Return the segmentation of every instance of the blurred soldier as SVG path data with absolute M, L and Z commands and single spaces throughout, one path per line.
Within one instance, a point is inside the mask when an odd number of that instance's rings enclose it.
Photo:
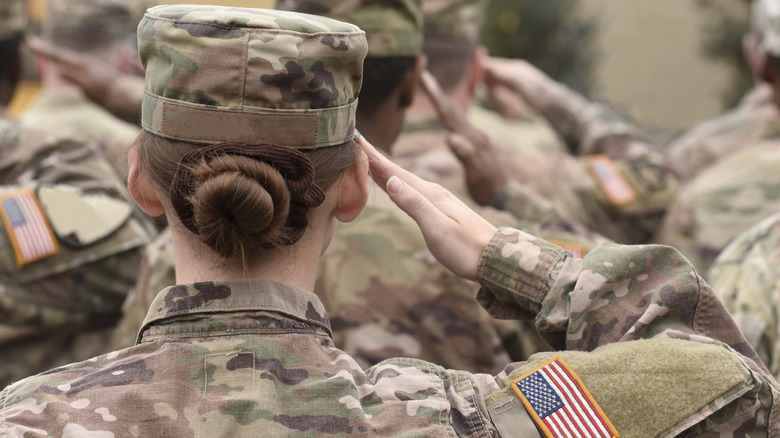
M 139 64 L 132 73 L 124 74 L 117 74 L 116 70 L 103 59 L 38 38 L 29 37 L 28 46 L 35 54 L 46 58 L 59 73 L 62 78 L 79 87 L 88 98 L 110 112 L 117 117 L 129 123 L 140 126 L 141 122 L 141 103 L 144 83 L 143 74 Z M 124 0 L 132 14 L 132 22 L 136 23 L 140 21 L 146 9 L 157 4 L 157 0 Z
M 574 227 L 580 238 L 572 242 L 581 252 L 588 249 L 589 241 L 599 243 L 595 233 L 575 224 L 583 224 L 603 235 L 620 242 L 645 242 L 651 236 L 676 188 L 676 178 L 663 152 L 646 137 L 608 109 L 590 102 L 548 77 L 528 63 L 487 58 L 477 42 L 479 10 L 475 3 L 465 8 L 462 2 L 426 2 L 426 47 L 430 70 L 441 85 L 444 97 L 453 105 L 441 101 L 439 92 L 425 91 L 435 100 L 432 106 L 425 97 L 417 99 L 410 112 L 406 133 L 392 154 L 405 167 L 445 185 L 455 193 L 464 194 L 463 173 L 457 161 L 443 146 L 447 142 L 454 153 L 465 161 L 477 143 L 483 149 L 485 162 L 495 161 L 495 168 L 473 170 L 467 166 L 465 174 L 469 194 L 481 205 L 491 205 L 509 210 L 527 223 L 541 225 L 545 231 L 561 226 Z M 484 80 L 491 91 L 501 90 L 502 101 L 526 102 L 550 123 L 514 123 L 474 105 L 477 88 Z M 449 136 L 431 107 L 438 108 L 439 116 L 453 133 Z M 571 157 L 569 149 L 583 158 Z M 467 119 L 456 115 L 468 112 Z M 557 241 L 551 234 L 544 237 Z
M 42 38 L 50 44 L 75 50 L 100 60 L 113 76 L 119 76 L 132 71 L 136 56 L 131 43 L 131 37 L 134 27 L 133 17 L 125 0 L 47 0 L 48 11 L 43 26 Z M 98 105 L 89 100 L 79 88 L 75 86 L 60 73 L 56 63 L 51 63 L 44 57 L 39 57 L 39 67 L 43 85 L 41 96 L 20 118 L 24 126 L 49 127 L 69 126 L 89 139 L 102 142 L 105 146 L 104 151 L 109 161 L 121 172 L 122 164 L 127 148 L 140 131 L 137 127 L 120 120 Z
M 149 237 L 147 221 L 136 218 L 112 169 L 95 148 L 65 127 L 45 131 L 23 127 L 3 114 L 0 118 L 0 270 L 0 387 L 41 371 L 77 360 L 82 360 L 107 351 L 109 337 L 120 313 L 121 305 L 136 276 L 138 263 Z M 0 112 L 9 101 L 21 72 L 19 51 L 23 29 L 22 0 L 1 0 L 0 5 L 0 68 Z M 68 183 L 67 187 L 50 184 Z
M 708 281 L 729 310 L 741 330 L 767 366 L 776 377 L 780 378 L 780 214 L 775 214 L 741 234 L 720 254 L 713 264 L 708 274 Z
M 718 294 L 734 317 L 746 337 L 775 376 L 780 377 L 780 281 L 780 215 L 776 213 L 736 237 L 719 255 L 709 270 L 708 277 Z M 762 55 L 766 60 L 763 66 L 770 90 L 773 94 L 772 107 L 779 101 L 780 79 L 780 32 L 777 21 L 780 17 L 780 2 L 767 0 L 756 0 L 753 5 L 755 22 L 764 24 L 765 34 L 759 34 L 758 46 L 764 49 Z M 780 126 L 775 119 L 775 130 Z
M 772 126 L 777 124 L 780 119 L 780 113 L 773 100 L 771 87 L 762 78 L 767 58 L 766 51 L 761 48 L 761 39 L 768 24 L 768 18 L 757 5 L 759 1 L 755 0 L 752 7 L 752 31 L 743 37 L 743 52 L 746 63 L 754 78 L 754 86 L 743 98 L 736 108 L 716 118 L 704 122 L 677 138 L 668 147 L 679 173 L 683 179 L 690 179 L 703 170 L 724 158 L 747 147 L 755 145 L 772 135 Z
M 167 214 L 177 251 L 177 284 L 160 291 L 149 310 L 136 346 L 50 371 L 14 384 L 0 392 L 0 434 L 60 436 L 459 436 L 463 437 L 776 436 L 780 430 L 775 409 L 780 399 L 777 383 L 766 371 L 713 294 L 676 250 L 666 247 L 602 245 L 581 260 L 558 247 L 513 228 L 496 229 L 440 186 L 422 180 L 379 155 L 363 138 L 354 143 L 354 104 L 361 82 L 361 61 L 367 50 L 365 34 L 355 26 L 318 17 L 277 11 L 178 5 L 153 8 L 138 28 L 148 75 L 144 107 L 172 107 L 178 110 L 144 112 L 144 132 L 129 154 L 129 187 L 134 198 L 151 214 Z M 495 376 L 448 369 L 413 358 L 393 358 L 366 370 L 331 342 L 329 317 L 313 290 L 317 260 L 325 250 L 336 222 L 353 220 L 368 200 L 368 165 L 393 202 L 413 216 L 436 258 L 459 275 L 480 282 L 479 302 L 497 318 L 530 318 L 554 345 L 566 351 L 544 353 L 507 366 Z M 183 62 L 195 62 L 198 68 L 171 75 Z M 235 79 L 247 77 L 249 87 L 235 86 Z M 201 90 L 202 94 L 183 94 L 182 89 Z
M 733 153 L 721 153 L 722 158 L 716 160 L 687 181 L 669 210 L 655 240 L 657 242 L 676 246 L 703 272 L 707 271 L 717 255 L 740 233 L 780 210 L 780 174 L 776 171 L 780 166 L 780 117 L 771 117 L 763 120 L 759 118 L 742 122 L 749 125 L 755 123 L 757 131 L 734 140 Z M 758 63 L 763 66 L 761 77 L 773 90 L 775 108 L 780 106 L 780 63 L 776 62 L 780 55 L 780 44 L 776 43 L 780 30 L 780 3 L 776 0 L 762 0 L 754 2 L 754 20 L 763 31 L 760 37 L 759 46 L 767 56 L 766 62 Z M 734 134 L 745 133 L 744 128 Z

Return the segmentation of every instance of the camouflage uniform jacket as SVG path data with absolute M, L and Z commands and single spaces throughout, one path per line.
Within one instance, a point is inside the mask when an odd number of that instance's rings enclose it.
M 48 129 L 61 129 L 68 128 L 77 132 L 89 141 L 98 142 L 105 157 L 119 175 L 123 175 L 125 165 L 124 161 L 128 149 L 140 131 L 139 127 L 125 122 L 113 116 L 106 110 L 91 101 L 79 91 L 74 90 L 60 94 L 52 95 L 44 93 L 22 115 L 20 120 L 24 127 L 39 127 L 44 126 Z
M 676 195 L 678 178 L 667 154 L 646 135 L 606 107 L 588 101 L 564 86 L 551 84 L 550 100 L 540 108 L 535 108 L 546 120 L 568 147 L 554 148 L 525 147 L 524 137 L 502 135 L 510 141 L 499 141 L 498 145 L 509 151 L 505 160 L 510 168 L 513 179 L 505 190 L 506 209 L 521 219 L 536 223 L 557 222 L 563 221 L 589 229 L 614 241 L 625 243 L 643 243 L 649 241 L 661 220 L 666 208 Z
M 768 84 L 761 84 L 756 86 L 745 96 L 737 107 L 723 115 L 702 123 L 669 144 L 669 150 L 679 174 L 684 179 L 689 179 L 727 156 L 763 141 L 768 126 L 780 120 L 780 115 L 773 100 L 772 91 Z
M 701 272 L 706 272 L 719 253 L 740 233 L 780 210 L 780 173 L 776 172 L 780 164 L 780 136 L 775 136 L 732 154 L 709 167 L 687 182 L 668 211 L 655 239 L 656 243 L 675 245 Z
M 95 433 L 113 436 L 308 436 L 329 435 L 396 436 L 403 435 L 487 437 L 515 433 L 524 411 L 510 387 L 510 380 L 532 370 L 555 353 L 543 353 L 510 365 L 496 376 L 450 370 L 416 359 L 390 359 L 363 371 L 351 357 L 334 347 L 323 306 L 314 294 L 265 278 L 173 286 L 160 292 L 151 307 L 136 346 L 65 367 L 21 381 L 0 392 L 0 436 L 87 436 Z M 578 351 L 558 352 L 581 378 L 621 436 L 707 436 L 716 435 L 775 436 L 778 432 L 777 383 L 766 373 L 710 289 L 676 250 L 666 247 L 625 247 L 604 244 L 581 260 L 555 246 L 516 230 L 501 228 L 485 251 L 480 268 L 480 303 L 497 317 L 535 317 L 536 326 L 560 347 Z
M 780 296 L 780 214 L 775 214 L 738 236 L 718 257 L 710 269 L 708 277 L 711 284 L 729 310 L 745 336 L 774 375 L 780 378 Z
M 135 279 L 143 249 L 149 241 L 152 232 L 147 221 L 124 200 L 123 190 L 113 171 L 93 146 L 66 130 L 44 132 L 34 129 L 24 129 L 14 120 L 0 118 L 0 192 L 3 199 L 25 188 L 35 190 L 40 202 L 40 188 L 44 185 L 65 184 L 74 189 L 57 194 L 79 193 L 74 197 L 69 197 L 69 203 L 55 211 L 43 206 L 48 226 L 85 210 L 70 202 L 87 202 L 86 207 L 97 205 L 119 207 L 125 214 L 108 220 L 98 219 L 103 232 L 92 241 L 73 242 L 72 235 L 56 235 L 58 251 L 40 260 L 20 265 L 14 250 L 11 231 L 4 223 L 0 223 L 0 313 L 0 385 L 6 385 L 14 381 L 56 366 L 88 358 L 107 351 L 111 327 L 119 316 L 123 300 Z

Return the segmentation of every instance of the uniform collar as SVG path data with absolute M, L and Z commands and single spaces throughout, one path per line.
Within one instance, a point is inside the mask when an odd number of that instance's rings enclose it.
M 245 279 L 235 280 L 175 285 L 167 288 L 158 293 L 152 302 L 138 336 L 137 342 L 140 342 L 142 333 L 150 326 L 168 319 L 181 316 L 211 313 L 221 313 L 255 311 L 269 311 L 279 313 L 324 328 L 332 337 L 332 331 L 323 305 L 315 294 L 289 284 L 268 279 Z

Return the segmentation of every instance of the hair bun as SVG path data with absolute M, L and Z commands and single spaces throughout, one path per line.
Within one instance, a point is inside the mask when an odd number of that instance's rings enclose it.
M 291 196 L 283 176 L 273 166 L 251 158 L 237 155 L 219 155 L 207 159 L 203 158 L 194 164 L 191 170 L 194 177 L 195 188 L 188 198 L 193 207 L 194 220 L 202 241 L 224 257 L 229 259 L 251 254 L 261 248 L 283 244 L 288 239 L 285 225 L 290 214 Z

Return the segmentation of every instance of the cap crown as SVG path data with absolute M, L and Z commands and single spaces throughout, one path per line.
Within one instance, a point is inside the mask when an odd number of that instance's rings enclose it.
M 362 65 L 367 49 L 364 32 L 355 26 L 318 16 L 270 10 L 210 6 L 173 5 L 150 8 L 138 28 L 139 51 L 146 73 L 142 123 L 144 128 L 157 135 L 191 142 L 209 144 L 231 141 L 260 142 L 303 148 L 341 144 L 351 139 L 354 134 L 354 112 L 362 79 Z
M 422 52 L 422 38 L 423 22 L 420 0 L 390 0 L 376 1 L 354 0 L 276 0 L 276 8 L 280 10 L 292 11 L 320 15 L 355 24 L 366 32 L 369 50 L 368 56 L 373 57 L 404 56 L 415 56 Z

